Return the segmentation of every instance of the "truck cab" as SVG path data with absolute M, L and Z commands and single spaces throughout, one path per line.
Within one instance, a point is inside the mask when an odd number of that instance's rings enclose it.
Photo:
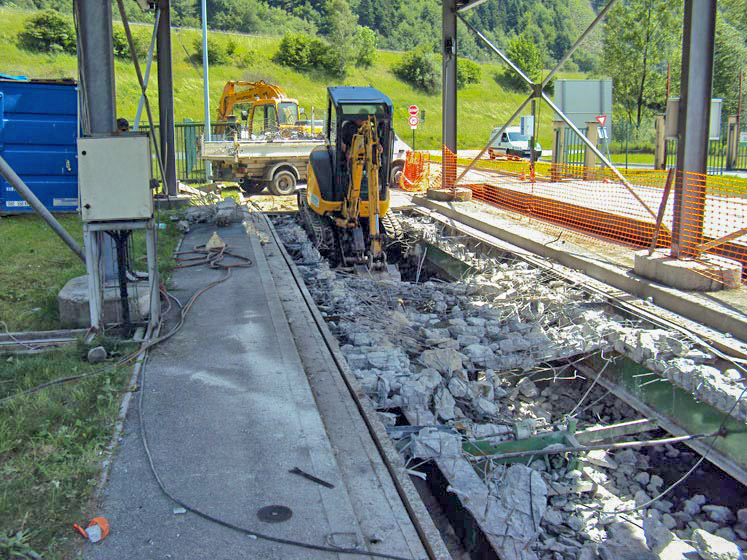
M 521 134 L 520 127 L 514 126 L 512 127 L 507 127 L 488 149 L 490 159 L 495 159 L 496 156 L 500 154 L 512 155 L 526 158 L 530 158 L 530 145 L 529 147 L 530 138 Z M 538 158 L 541 153 L 541 145 L 535 142 L 535 158 Z M 501 127 L 495 127 L 491 133 L 491 138 L 500 131 Z

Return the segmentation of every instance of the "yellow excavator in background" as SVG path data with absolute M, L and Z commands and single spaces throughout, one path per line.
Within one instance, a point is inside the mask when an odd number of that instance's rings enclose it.
M 330 87 L 326 131 L 327 143 L 311 151 L 307 188 L 298 191 L 298 204 L 301 221 L 318 250 L 335 265 L 384 278 L 400 279 L 398 268 L 387 261 L 386 247 L 398 241 L 401 234 L 397 221 L 389 212 L 390 197 L 389 184 L 394 134 L 392 128 L 392 104 L 387 96 L 371 87 Z
M 252 82 L 246 81 L 228 81 L 225 85 L 218 105 L 217 116 L 217 126 L 228 122 L 231 126 L 236 124 L 237 116 L 233 114 L 236 107 L 250 105 L 249 109 L 241 110 L 241 119 L 245 122 L 243 126 L 249 135 L 274 130 L 286 130 L 295 131 L 305 134 L 312 134 L 312 123 L 300 119 L 299 107 L 297 99 L 288 98 L 284 90 L 278 86 L 261 81 Z

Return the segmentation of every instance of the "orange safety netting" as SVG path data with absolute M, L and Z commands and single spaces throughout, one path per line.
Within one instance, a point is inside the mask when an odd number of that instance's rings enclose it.
M 430 155 L 426 152 L 407 152 L 405 164 L 400 179 L 399 185 L 403 190 L 411 192 L 423 192 L 427 190 L 430 177 Z
M 705 265 L 704 275 L 723 280 L 717 257 L 724 257 L 741 262 L 747 271 L 747 180 L 734 177 L 710 176 L 690 173 L 678 174 L 664 170 L 638 170 L 623 172 L 623 180 L 607 168 L 537 162 L 533 167 L 526 161 L 480 159 L 464 177 L 459 178 L 472 160 L 458 158 L 446 150 L 446 163 L 431 162 L 430 174 L 445 178 L 444 187 L 469 187 L 474 199 L 598 238 L 623 244 L 639 249 L 653 247 L 668 252 L 679 247 L 679 257 L 697 260 Z M 675 215 L 682 216 L 682 230 L 673 226 Z M 682 233 L 673 238 L 672 230 Z

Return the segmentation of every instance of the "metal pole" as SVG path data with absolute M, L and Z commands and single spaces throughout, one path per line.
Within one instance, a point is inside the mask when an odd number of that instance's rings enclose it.
M 204 137 L 205 141 L 211 141 L 211 135 L 210 107 L 209 98 L 209 66 L 207 42 L 207 15 L 206 0 L 201 0 L 202 45 L 203 59 L 203 79 L 204 101 L 204 124 L 205 122 Z M 205 160 L 206 181 L 212 180 L 212 164 L 210 160 Z M 312 111 L 312 135 L 313 133 L 313 109 Z
M 530 86 L 534 87 L 534 82 L 499 49 L 491 42 L 477 29 L 471 24 L 460 14 L 458 14 L 462 22 L 474 33 L 494 52 Z
M 75 7 L 79 31 L 78 59 L 83 103 L 83 136 L 99 135 L 106 136 L 116 133 L 116 111 L 112 29 L 112 3 L 98 0 L 77 0 Z M 101 242 L 96 251 L 100 258 L 96 264 L 103 273 L 105 283 L 117 283 L 117 270 L 114 241 L 108 236 L 100 235 L 95 238 Z M 88 268 L 89 275 L 94 274 L 94 270 Z
M 170 6 L 169 0 L 160 0 L 159 4 L 161 11 L 157 35 L 157 58 L 160 138 L 162 155 L 164 163 L 164 190 L 168 196 L 177 196 L 177 189 L 174 122 L 174 109 L 173 86 L 171 54 L 172 54 L 170 31 L 171 27 Z
M 111 3 L 98 0 L 77 0 L 78 22 L 80 37 L 79 62 L 82 86 L 89 122 L 83 124 L 89 126 L 83 131 L 84 135 L 107 135 L 116 132 L 116 113 L 112 29 L 112 10 Z
M 741 130 L 741 124 L 742 102 L 743 84 L 744 72 L 740 70 L 739 81 L 738 93 L 737 108 L 737 136 L 739 137 Z
M 675 258 L 695 256 L 698 252 L 697 247 L 702 243 L 705 203 L 705 182 L 702 177 L 707 174 L 707 161 L 715 31 L 717 0 L 685 0 L 682 59 L 682 73 L 678 127 L 677 179 L 675 187 L 671 256 Z
M 551 100 L 543 90 L 541 95 L 544 100 L 579 137 L 600 160 L 615 174 L 618 179 L 628 190 L 633 196 L 647 211 L 654 219 L 658 216 L 635 191 L 627 180 L 609 160 L 571 121 Z
M 451 188 L 455 185 L 456 173 L 456 167 L 452 168 L 447 163 L 447 155 L 449 151 L 456 155 L 457 151 L 457 31 L 457 0 L 443 0 L 442 17 L 442 39 L 443 75 L 442 112 L 443 117 L 442 132 L 442 170 L 443 188 Z
M 0 174 L 30 205 L 79 258 L 85 262 L 85 256 L 80 246 L 60 224 L 10 166 L 2 156 L 0 156 Z
M 144 80 L 144 86 L 147 90 L 154 52 L 157 36 L 158 25 L 160 18 L 160 8 L 156 9 L 155 19 L 152 36 L 147 59 Z M 141 118 L 143 106 L 146 98 L 145 93 L 142 93 L 139 101 L 133 128 L 134 131 L 138 131 L 140 119 Z
M 487 144 L 473 160 L 462 172 L 456 180 L 454 184 L 458 184 L 476 164 L 494 142 L 519 115 L 530 101 L 534 99 L 534 93 L 532 93 L 519 107 L 500 129 L 499 131 L 490 138 Z

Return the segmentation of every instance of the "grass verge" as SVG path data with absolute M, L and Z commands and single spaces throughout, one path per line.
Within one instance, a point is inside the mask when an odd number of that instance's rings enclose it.
M 79 382 L 50 388 L 0 404 L 0 558 L 34 558 L 35 553 L 48 560 L 59 560 L 74 557 L 81 540 L 71 529 L 71 523 L 87 521 L 92 515 L 90 500 L 112 431 L 131 370 L 129 366 L 114 368 L 104 364 L 91 365 L 85 359 L 87 348 L 81 343 L 77 346 L 33 356 L 0 356 L 0 399 L 53 379 L 72 375 L 100 372 Z M 25 215 L 0 219 L 0 280 L 4 287 L 0 292 L 0 318 L 13 330 L 59 328 L 55 295 L 68 279 L 84 272 L 83 265 L 38 217 Z M 172 253 L 180 236 L 166 214 L 161 214 L 157 219 L 167 225 L 165 230 L 159 230 L 159 267 L 165 281 L 173 265 Z M 133 350 L 131 345 L 105 338 L 94 342 L 108 348 L 111 362 Z M 81 226 L 77 216 L 63 216 L 59 218 L 74 237 L 81 238 Z M 134 240 L 135 254 L 142 254 L 144 242 L 142 232 Z M 12 296 L 8 296 L 8 286 L 12 287 Z

